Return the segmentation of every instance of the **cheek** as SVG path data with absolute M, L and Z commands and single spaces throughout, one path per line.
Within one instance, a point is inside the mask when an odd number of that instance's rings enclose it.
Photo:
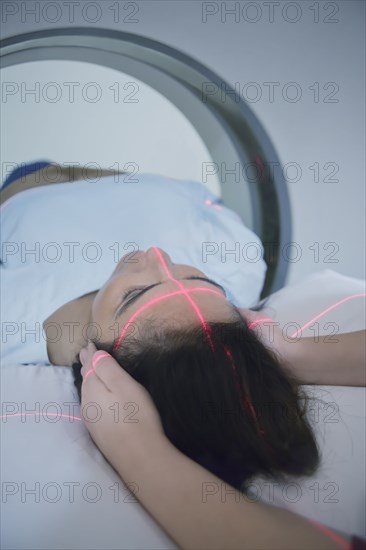
M 118 321 L 114 322 L 115 305 L 113 301 L 112 284 L 101 288 L 95 297 L 91 309 L 91 320 L 96 326 L 96 333 L 98 333 L 97 339 L 109 343 L 113 342 L 120 332 L 122 326 Z
M 94 298 L 91 309 L 91 320 L 102 328 L 103 328 L 106 320 L 108 320 L 108 302 L 106 298 L 107 296 L 105 290 L 101 289 Z
M 93 330 L 96 340 L 104 342 L 110 342 L 113 338 L 113 334 L 111 335 L 109 327 L 110 327 L 112 321 L 110 321 L 106 311 L 105 303 L 102 297 L 96 296 L 92 306 L 91 313 L 91 321 L 93 324 L 94 329 Z

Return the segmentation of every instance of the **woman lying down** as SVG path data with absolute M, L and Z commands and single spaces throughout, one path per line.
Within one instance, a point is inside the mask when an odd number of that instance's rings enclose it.
M 52 365 L 72 366 L 75 383 L 80 399 L 82 380 L 79 352 L 87 343 L 84 326 L 99 327 L 95 335 L 87 335 L 98 350 L 105 350 L 138 382 L 147 389 L 157 409 L 167 438 L 177 449 L 214 474 L 240 491 L 245 491 L 246 483 L 255 476 L 262 475 L 284 480 L 289 476 L 311 476 L 318 468 L 320 461 L 319 449 L 306 413 L 309 400 L 300 386 L 304 384 L 365 385 L 364 356 L 364 331 L 341 335 L 338 345 L 329 346 L 305 337 L 293 343 L 284 338 L 280 328 L 261 324 L 270 317 L 261 303 L 245 308 L 236 306 L 224 286 L 193 265 L 173 262 L 171 256 L 161 247 L 152 243 L 156 229 L 153 220 L 146 219 L 144 233 L 149 233 L 151 246 L 142 246 L 140 251 L 124 254 L 102 286 L 62 305 L 43 322 L 43 327 L 73 322 L 77 326 L 72 343 L 64 334 L 60 340 L 47 342 L 47 354 Z M 183 236 L 177 244 L 181 251 L 192 246 L 186 239 L 185 226 L 180 226 L 178 234 Z M 211 210 L 210 215 L 216 216 L 220 225 L 219 211 Z M 348 369 L 343 368 L 347 359 Z

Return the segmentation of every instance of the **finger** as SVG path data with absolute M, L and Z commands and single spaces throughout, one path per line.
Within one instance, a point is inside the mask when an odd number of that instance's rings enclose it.
M 120 371 L 121 369 L 118 364 L 108 352 L 101 350 L 97 350 L 93 342 L 89 341 L 87 347 L 86 363 L 86 367 L 84 370 L 84 364 L 81 370 L 81 373 L 84 378 L 85 375 L 85 380 L 91 375 L 96 375 L 103 383 L 106 388 L 110 391 L 116 386 L 113 380 L 108 384 L 109 377 L 100 376 L 100 370 L 96 371 L 96 367 L 102 359 L 106 359 L 108 365 L 108 360 L 117 365 Z
M 93 355 L 90 359 L 88 363 L 88 365 L 90 365 L 91 362 L 91 366 L 83 365 L 80 372 L 83 378 L 84 379 L 85 379 L 91 374 L 96 374 L 95 370 L 95 366 L 102 357 L 109 357 L 111 356 L 107 353 L 103 351 L 98 351 L 98 355 Z
M 103 403 L 107 395 L 110 396 L 111 392 L 109 388 L 105 384 L 101 378 L 97 376 L 92 366 L 88 370 L 88 367 L 83 366 L 86 370 L 86 374 L 82 373 L 83 378 L 81 388 L 81 403 L 82 407 L 86 402 Z
M 83 377 L 83 385 L 90 375 L 96 375 L 94 368 L 95 364 L 99 361 L 101 357 L 106 356 L 110 357 L 108 353 L 97 349 L 93 343 L 89 340 L 87 347 L 82 349 L 79 355 L 82 363 L 82 367 L 80 372 Z M 98 353 L 95 357 L 93 356 Z M 101 380 L 103 384 L 105 383 Z
M 80 373 L 84 381 L 89 375 L 94 373 L 94 369 L 91 362 L 91 356 L 89 359 L 85 350 L 81 350 L 80 354 L 79 355 L 82 366 Z
M 113 391 L 117 388 L 124 388 L 129 385 L 137 383 L 120 365 L 111 355 L 103 351 L 98 351 L 93 355 L 92 362 L 92 366 L 96 375 L 102 380 L 106 387 Z
M 93 355 L 97 350 L 93 342 L 89 341 L 87 346 L 81 349 L 79 356 L 80 361 L 82 365 L 81 374 L 84 378 L 94 372 L 92 361 Z

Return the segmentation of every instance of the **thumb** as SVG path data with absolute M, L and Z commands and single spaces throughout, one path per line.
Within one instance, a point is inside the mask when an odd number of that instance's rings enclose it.
M 110 391 L 112 391 L 119 387 L 125 386 L 134 380 L 109 353 L 99 350 L 92 355 L 92 366 L 96 375 L 105 385 Z

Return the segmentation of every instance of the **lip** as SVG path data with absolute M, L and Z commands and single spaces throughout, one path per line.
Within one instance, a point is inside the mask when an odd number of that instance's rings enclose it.
M 169 264 L 173 264 L 173 263 L 169 255 L 169 254 L 159 247 L 155 246 L 156 247 L 151 247 L 151 249 L 155 248 L 155 249 L 159 250 L 161 254 L 165 261 Z M 150 250 L 149 248 L 148 250 Z
M 140 257 L 144 255 L 145 253 L 145 251 L 138 250 L 127 253 L 124 257 L 125 258 L 131 256 L 132 259 L 136 257 Z
M 137 250 L 138 251 L 132 253 L 130 263 L 135 264 L 139 264 L 140 267 L 145 268 L 146 264 L 146 260 L 145 251 Z
M 118 273 L 119 271 L 123 269 L 124 264 L 132 263 L 136 263 L 136 259 L 137 260 L 145 255 L 145 251 L 138 250 L 126 254 L 121 258 L 120 259 L 114 271 L 114 273 Z
M 142 263 L 145 267 L 147 259 L 147 254 L 154 249 L 158 249 L 160 253 L 168 265 L 176 265 L 172 261 L 168 253 L 166 252 L 162 249 L 158 247 L 154 246 L 155 247 L 151 247 L 144 251 L 139 250 L 133 253 L 130 254 L 132 254 L 132 258 L 135 258 L 139 260 L 142 260 Z M 153 256 L 156 260 L 157 257 L 155 252 L 154 252 Z

